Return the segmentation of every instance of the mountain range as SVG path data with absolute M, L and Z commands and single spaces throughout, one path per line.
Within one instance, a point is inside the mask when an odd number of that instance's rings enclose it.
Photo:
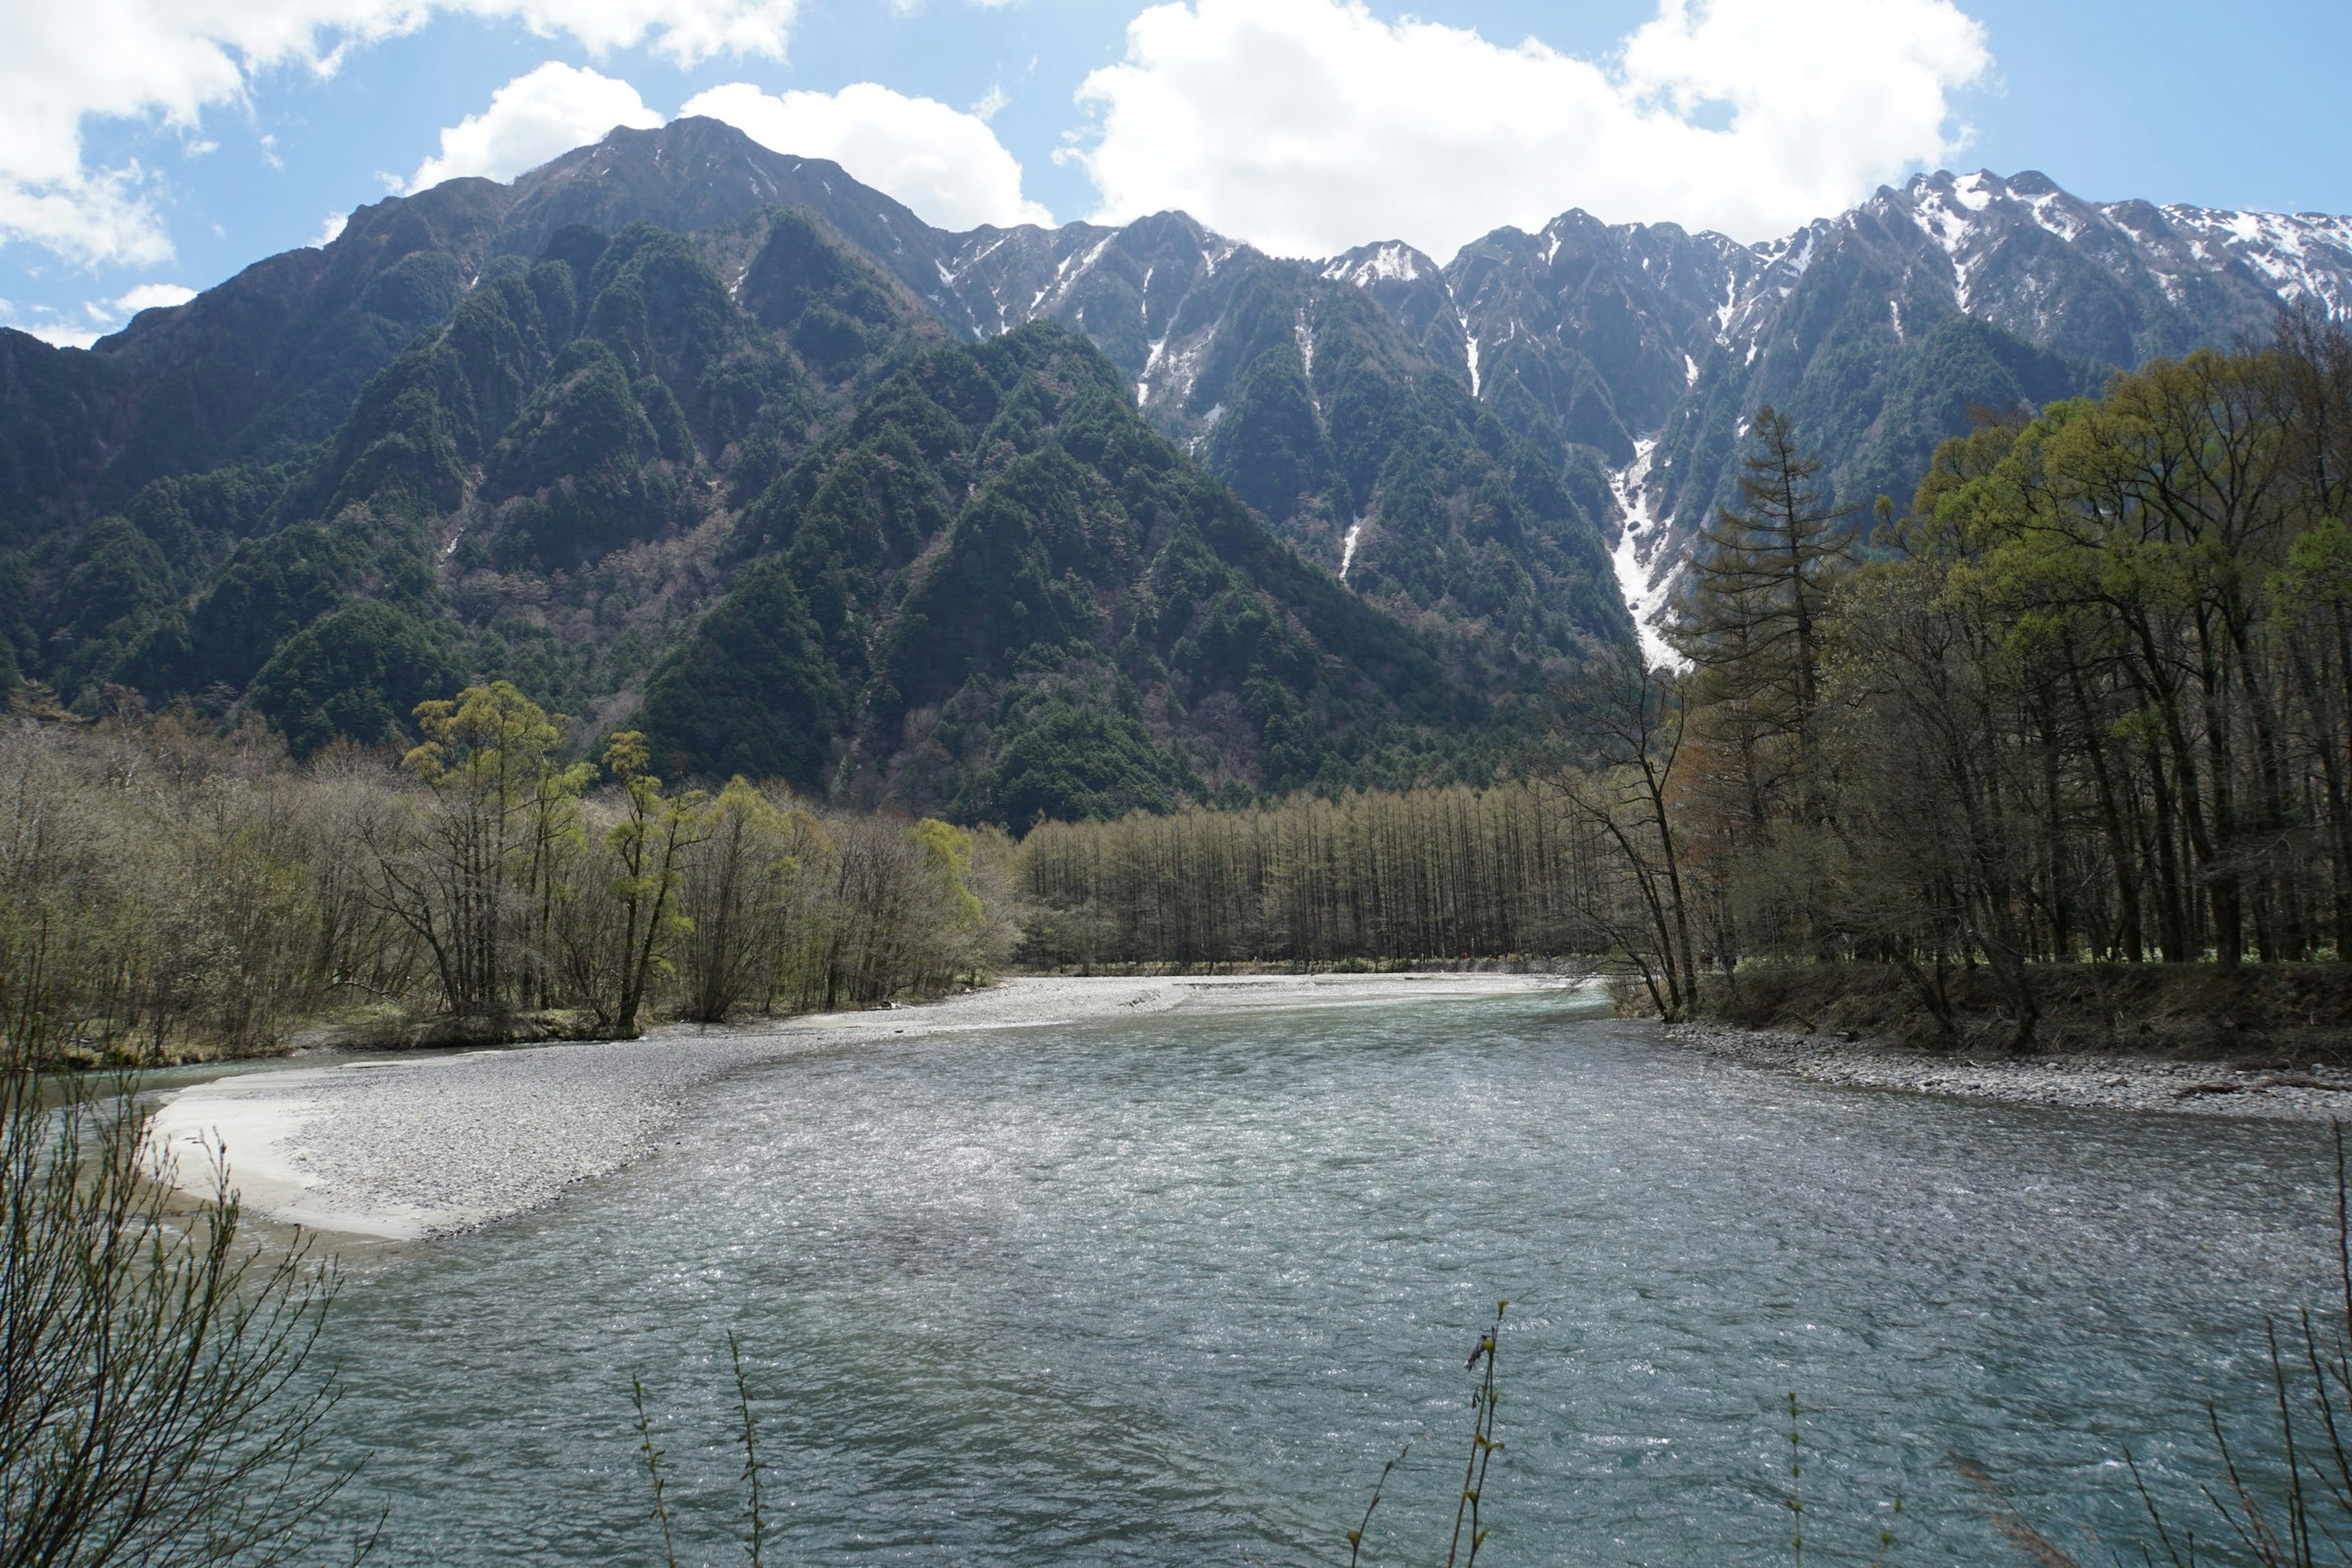
M 620 131 L 507 184 L 467 178 L 359 209 L 332 244 L 277 256 L 81 351 L 0 330 L 0 684 L 37 678 L 85 710 L 120 693 L 266 714 L 302 747 L 391 734 L 414 695 L 459 679 L 509 676 L 602 727 L 644 725 L 677 771 L 772 773 L 831 795 L 1012 822 L 1504 767 L 1579 659 L 1655 612 L 1700 521 L 1733 495 L 1746 420 L 1766 401 L 1792 416 L 1846 499 L 1907 498 L 1935 446 L 1979 416 L 2095 391 L 2116 367 L 2266 336 L 2282 308 L 2352 304 L 2352 220 L 2079 201 L 2038 174 L 1927 174 L 1765 245 L 1567 213 L 1534 233 L 1500 228 L 1444 263 L 1394 241 L 1315 261 L 1269 257 L 1173 212 L 1124 225 L 942 232 L 831 163 L 772 153 L 720 121 L 684 119 L 656 131 Z

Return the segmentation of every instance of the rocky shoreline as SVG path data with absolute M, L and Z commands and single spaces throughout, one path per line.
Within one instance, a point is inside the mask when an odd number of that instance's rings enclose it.
M 2019 1104 L 2288 1120 L 2352 1120 L 2352 1069 L 2315 1063 L 2291 1067 L 2097 1054 L 2073 1054 L 2022 1058 L 1927 1054 L 1842 1037 L 1748 1029 L 1716 1024 L 1667 1025 L 1662 1032 L 1669 1044 L 1742 1067 L 1831 1085 Z

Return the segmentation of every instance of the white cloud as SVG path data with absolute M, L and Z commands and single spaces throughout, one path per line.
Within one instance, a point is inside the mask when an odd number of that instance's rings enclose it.
M 82 132 L 89 121 L 127 120 L 156 123 L 192 142 L 207 110 L 245 102 L 256 78 L 272 68 L 299 68 L 331 75 L 352 50 L 423 27 L 438 16 L 459 15 L 518 24 L 542 37 L 567 37 L 594 53 L 645 46 L 687 67 L 725 53 L 782 59 L 799 0 L 83 0 L 72 5 L 16 0 L 0 7 L 0 237 L 37 244 L 75 261 L 149 265 L 170 258 L 172 247 L 154 201 L 153 176 L 136 162 L 96 167 L 86 157 Z
M 111 329 L 80 323 L 47 307 L 17 307 L 0 300 L 0 323 L 61 348 L 87 348 Z
M 1377 238 L 1402 238 L 1441 257 L 1499 224 L 1533 227 L 1574 205 L 1613 222 L 1672 220 L 1755 240 L 1844 208 L 1883 183 L 1958 151 L 1950 94 L 1990 68 L 1982 29 L 1950 0 L 1665 0 L 1607 66 L 1566 56 L 1533 40 L 1504 47 L 1472 31 L 1417 21 L 1383 22 L 1358 0 L 1194 0 L 1152 6 L 1130 23 L 1124 60 L 1090 75 L 1078 97 L 1099 110 L 1097 138 L 1069 153 L 1095 180 L 1105 222 L 1173 207 L 1280 254 L 1322 256 Z
M 323 248 L 339 237 L 348 225 L 349 215 L 340 212 L 331 212 L 325 215 L 319 235 L 310 242 L 310 247 Z
M 684 106 L 681 115 L 704 115 L 728 121 L 774 151 L 836 161 L 854 177 L 894 196 L 932 225 L 957 230 L 983 225 L 1052 224 L 1051 213 L 1022 194 L 1023 169 L 983 119 L 935 100 L 908 97 L 871 82 L 849 85 L 836 93 L 793 91 L 774 97 L 748 83 L 731 83 L 699 93 Z
M 17 307 L 0 300 L 0 321 L 60 347 L 86 348 L 142 310 L 180 305 L 195 297 L 196 290 L 173 283 L 138 284 L 115 299 L 86 301 L 83 306 L 84 321 L 48 306 Z
M 136 286 L 113 300 L 105 302 L 113 316 L 127 318 L 147 309 L 175 307 L 195 298 L 196 290 L 182 285 L 171 283 L 148 283 Z
M 440 132 L 440 153 L 425 160 L 404 185 L 412 193 L 465 174 L 505 181 L 577 146 L 598 141 L 614 127 L 652 128 L 664 122 L 628 82 L 551 60 L 499 88 L 486 110 Z

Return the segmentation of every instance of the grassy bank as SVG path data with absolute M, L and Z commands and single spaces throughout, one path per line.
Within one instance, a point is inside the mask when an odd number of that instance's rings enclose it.
M 2212 964 L 2037 964 L 2023 973 L 2035 1012 L 2029 1049 L 2037 1053 L 2095 1053 L 2291 1063 L 2352 1061 L 2352 963 L 2243 965 L 2232 972 Z M 2019 1030 L 2015 984 L 2003 986 L 1985 966 L 1907 973 L 1894 964 L 1793 963 L 1745 964 L 1733 976 L 1711 976 L 1702 987 L 1701 1016 L 1751 1028 L 1838 1036 L 1917 1050 L 1981 1052 L 2009 1049 Z

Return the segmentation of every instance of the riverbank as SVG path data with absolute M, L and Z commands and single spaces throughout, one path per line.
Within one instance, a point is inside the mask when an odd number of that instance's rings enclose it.
M 1704 976 L 1700 1011 L 1706 1021 L 1787 1034 L 1865 1039 L 1915 1051 L 1988 1058 L 2010 1054 L 2226 1061 L 2273 1068 L 2317 1062 L 2352 1064 L 2352 963 L 2256 963 L 2248 962 L 2228 971 L 2214 963 L 2052 963 L 2028 966 L 2008 985 L 1986 964 L 1907 973 L 1883 963 L 1763 963 L 1742 965 L 1732 980 Z M 2017 1052 L 2021 995 L 2030 996 L 2033 1017 L 2025 1052 Z
M 1927 1053 L 1872 1041 L 1713 1024 L 1664 1026 L 1663 1036 L 1671 1044 L 1748 1068 L 1831 1085 L 2019 1104 L 2291 1120 L 2352 1119 L 2352 1068 L 2323 1062 L 2290 1066 L 2093 1053 L 2034 1057 Z
M 242 1074 L 177 1091 L 159 1110 L 150 1128 L 151 1145 L 174 1161 L 180 1185 L 209 1191 L 211 1147 L 225 1147 L 230 1178 L 249 1212 L 268 1220 L 352 1236 L 409 1241 L 452 1235 L 547 1205 L 571 1185 L 620 1170 L 658 1146 L 689 1096 L 728 1076 L 803 1054 L 900 1037 L 1027 1028 L 1171 1012 L 1368 1005 L 1560 990 L 1562 980 L 1529 975 L 1411 973 L 1384 975 L 1024 978 L 931 1004 L 732 1027 L 664 1026 L 637 1040 L 537 1046 L 425 1057 L 394 1057 Z

